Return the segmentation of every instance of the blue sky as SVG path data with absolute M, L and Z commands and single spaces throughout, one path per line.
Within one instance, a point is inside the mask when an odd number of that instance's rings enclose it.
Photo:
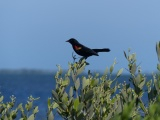
M 55 64 L 60 64 L 62 68 L 67 69 L 68 63 L 73 61 L 71 56 L 73 51 L 71 45 L 65 42 L 70 38 L 75 38 L 80 42 L 91 48 L 103 48 L 107 47 L 111 49 L 111 53 L 100 53 L 98 57 L 94 56 L 87 59 L 90 64 L 86 69 L 97 70 L 104 70 L 112 64 L 116 57 L 118 64 L 116 65 L 115 72 L 121 68 L 127 68 L 127 63 L 122 52 L 125 50 L 127 51 L 130 47 L 137 55 L 137 61 L 140 65 L 143 71 L 151 73 L 156 70 L 156 65 L 158 62 L 155 49 L 156 42 L 160 40 L 160 1 L 158 0 L 153 1 L 145 0 L 138 1 L 138 0 L 131 1 L 127 0 L 100 0 L 102 1 L 94 0 L 81 1 L 69 0 L 65 1 L 59 0 L 55 1 L 51 0 L 1 0 L 0 4 L 0 69 L 34 69 L 53 70 L 57 69 Z

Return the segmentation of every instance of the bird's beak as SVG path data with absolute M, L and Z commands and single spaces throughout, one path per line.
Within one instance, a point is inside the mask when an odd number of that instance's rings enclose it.
M 65 41 L 68 42 L 69 42 L 69 40 Z

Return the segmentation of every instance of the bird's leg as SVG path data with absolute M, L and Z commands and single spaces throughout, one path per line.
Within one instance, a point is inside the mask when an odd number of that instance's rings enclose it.
M 77 58 L 76 57 L 76 54 L 75 56 L 73 51 L 72 53 L 72 57 L 74 61 L 73 61 L 74 63 Z
M 86 59 L 85 57 L 81 57 L 79 61 L 80 62 L 82 62 L 83 59 L 87 60 Z
M 86 61 L 87 57 L 81 57 L 79 61 L 79 62 L 83 62 L 82 61 L 84 58 Z M 88 64 L 89 66 L 89 63 L 85 61 L 87 66 Z

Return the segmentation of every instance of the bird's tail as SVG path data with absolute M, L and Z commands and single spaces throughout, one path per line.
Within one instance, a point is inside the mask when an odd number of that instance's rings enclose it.
M 94 51 L 98 53 L 99 52 L 110 52 L 110 49 L 108 48 L 105 48 L 101 49 L 93 49 Z

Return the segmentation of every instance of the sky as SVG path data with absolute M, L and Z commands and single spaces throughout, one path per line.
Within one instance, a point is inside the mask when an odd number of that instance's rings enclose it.
M 112 52 L 106 53 L 99 53 L 99 57 L 95 56 L 86 59 L 91 64 L 86 67 L 86 70 L 98 71 L 99 70 L 104 71 L 106 67 L 110 67 L 116 58 L 117 63 L 114 71 L 117 72 L 120 68 L 124 68 L 124 72 L 127 73 L 127 61 L 124 56 L 123 51 L 128 51 L 128 48 L 131 48 L 131 52 L 137 54 L 137 64 L 140 64 L 142 71 L 151 73 L 155 71 L 158 61 L 155 49 L 156 42 L 160 41 L 160 1 L 158 0 L 151 1 L 151 0 L 104 0 L 99 1 L 97 0 L 78 0 L 80 1 L 70 0 L 8 0 L 1 0 L 0 3 L 0 69 L 32 69 L 53 70 L 57 70 L 56 64 L 60 65 L 64 69 L 68 69 L 68 62 L 73 62 L 72 55 L 73 50 L 70 44 L 65 42 L 67 40 L 71 38 L 76 38 L 81 43 L 90 48 L 110 48 Z

